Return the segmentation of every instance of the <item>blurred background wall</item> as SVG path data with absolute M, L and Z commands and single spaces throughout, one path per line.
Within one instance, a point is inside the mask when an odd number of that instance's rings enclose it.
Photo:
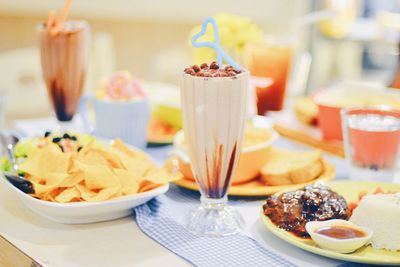
M 287 30 L 293 18 L 308 11 L 310 2 L 306 0 L 297 1 L 285 0 L 278 1 L 268 0 L 253 0 L 242 2 L 204 0 L 200 2 L 173 0 L 166 1 L 158 0 L 80 0 L 73 3 L 69 17 L 71 19 L 85 19 L 90 23 L 93 33 L 92 53 L 86 90 L 95 90 L 98 80 L 116 70 L 125 69 L 141 79 L 178 84 L 178 72 L 186 65 L 192 63 L 188 41 L 190 29 L 205 17 L 222 11 L 250 17 L 266 31 L 279 32 Z M 16 0 L 0 0 L 0 74 L 0 88 L 8 91 L 7 111 L 8 115 L 24 118 L 48 113 L 49 108 L 45 90 L 41 75 L 36 29 L 37 24 L 45 20 L 50 10 L 61 10 L 64 0 L 40 0 L 36 1 Z
M 180 0 L 159 1 L 127 0 L 81 0 L 74 1 L 69 18 L 88 20 L 94 33 L 94 39 L 98 33 L 108 33 L 114 46 L 117 68 L 128 69 L 140 77 L 147 79 L 154 79 L 154 62 L 161 58 L 171 56 L 171 60 L 186 65 L 188 53 L 188 36 L 191 28 L 205 17 L 220 12 L 231 13 L 250 17 L 266 31 L 275 32 L 285 31 L 289 28 L 293 18 L 306 12 L 309 8 L 309 1 L 305 0 L 297 1 L 285 0 L 281 1 L 265 0 L 252 0 L 241 3 L 224 0 L 215 1 L 209 0 L 202 1 L 198 4 L 194 2 L 186 3 Z M 45 19 L 49 11 L 53 9 L 58 10 L 64 5 L 64 0 L 43 0 L 35 1 L 13 0 L 0 0 L 0 32 L 1 36 L 0 52 L 20 48 L 35 47 L 37 39 L 35 25 Z M 104 35 L 93 41 L 107 42 Z
M 248 17 L 262 28 L 265 34 L 285 35 L 296 34 L 296 53 L 300 55 L 305 52 L 311 56 L 312 62 L 306 90 L 311 91 L 339 79 L 364 79 L 385 84 L 390 78 L 390 70 L 394 69 L 397 62 L 397 43 L 398 35 L 390 35 L 383 38 L 376 21 L 376 7 L 396 12 L 400 11 L 400 0 L 250 0 L 242 1 L 220 0 L 204 0 L 200 2 L 176 0 L 81 0 L 74 1 L 69 18 L 89 20 L 93 33 L 92 48 L 86 90 L 95 90 L 100 79 L 111 74 L 114 70 L 125 69 L 141 79 L 175 84 L 179 84 L 179 71 L 185 66 L 191 63 L 191 52 L 188 40 L 191 29 L 202 21 L 204 17 L 221 12 L 230 13 Z M 36 1 L 16 0 L 0 0 L 0 89 L 8 91 L 7 112 L 15 117 L 28 117 L 48 114 L 49 108 L 46 94 L 41 75 L 36 29 L 37 24 L 45 20 L 50 10 L 61 10 L 65 0 L 40 0 Z M 338 27 L 322 28 L 314 25 L 300 28 L 295 31 L 291 31 L 294 22 L 307 13 L 326 8 L 334 4 L 338 5 L 350 3 L 350 11 L 341 21 L 347 23 L 346 34 L 339 37 L 329 31 Z

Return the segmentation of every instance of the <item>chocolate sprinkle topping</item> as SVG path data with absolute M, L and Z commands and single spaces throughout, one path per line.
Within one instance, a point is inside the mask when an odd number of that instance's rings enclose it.
M 194 65 L 185 69 L 184 71 L 185 73 L 193 76 L 206 77 L 233 77 L 243 72 L 242 70 L 235 70 L 232 66 L 228 65 L 224 67 L 220 68 L 221 67 L 217 64 L 218 63 L 214 61 L 209 64 L 205 63 L 201 64 L 200 67 L 198 65 Z

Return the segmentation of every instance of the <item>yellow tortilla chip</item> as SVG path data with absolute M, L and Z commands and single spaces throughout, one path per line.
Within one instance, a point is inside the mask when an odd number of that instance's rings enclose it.
M 41 198 L 44 200 L 55 202 L 56 202 L 55 197 L 59 195 L 64 189 L 65 191 L 65 188 L 55 187 L 54 189 L 44 194 Z
M 171 181 L 174 181 L 179 180 L 183 178 L 182 174 L 177 172 L 173 173 L 168 172 L 165 168 L 160 168 L 150 171 L 146 176 L 142 177 L 139 185 L 139 192 L 143 192 L 148 191 L 160 186 L 161 185 L 166 184 Z
M 29 174 L 30 173 L 25 173 L 24 177 L 32 182 L 34 182 L 38 183 L 42 180 L 40 179 L 42 178 L 34 176 Z
M 37 198 L 42 198 L 43 196 L 58 187 L 56 186 L 58 185 L 43 185 L 33 181 L 30 182 L 32 183 L 35 191 L 34 196 L 39 197 Z
M 142 181 L 140 184 L 139 192 L 144 192 L 152 190 L 158 187 L 160 187 L 160 184 L 156 184 L 148 181 Z
M 110 150 L 117 155 L 120 159 L 123 167 L 136 177 L 142 177 L 148 172 L 156 168 L 155 164 L 148 159 L 149 158 L 126 156 L 128 155 L 116 149 L 112 148 Z
M 137 193 L 139 189 L 139 185 L 138 180 L 131 173 L 126 170 L 122 169 L 114 169 L 115 174 L 118 176 L 121 182 L 121 191 L 122 195 L 128 195 Z
M 87 143 L 85 144 L 79 153 L 80 154 L 85 154 L 89 151 L 93 149 L 95 147 L 95 143 L 96 141 L 94 138 L 92 139 Z
M 80 199 L 81 198 L 81 194 L 79 190 L 75 187 L 71 187 L 71 188 L 66 189 L 56 196 L 55 199 L 56 202 L 64 203 L 74 201 L 74 200 L 76 201 Z
M 61 187 L 59 186 L 62 181 L 68 177 L 68 173 L 50 173 L 46 174 L 46 177 L 43 177 L 35 181 L 31 180 L 31 182 L 35 191 L 35 196 L 40 197 L 46 194 L 55 189 Z
M 93 191 L 92 191 L 85 186 L 80 184 L 78 184 L 77 186 L 76 184 L 77 191 L 78 189 L 80 193 L 82 198 L 83 199 L 85 200 L 89 198 L 92 198 L 97 195 L 97 193 Z
M 58 186 L 61 187 L 73 187 L 78 184 L 85 180 L 85 176 L 83 171 L 78 171 L 72 174 L 71 174 L 61 181 Z
M 46 185 L 57 185 L 57 186 L 64 180 L 69 176 L 68 173 L 54 172 L 48 172 L 50 173 L 46 173 L 42 178 L 42 180 L 46 181 L 43 183 Z
M 78 165 L 80 170 L 84 172 L 85 179 L 84 179 L 86 187 L 90 190 L 97 189 L 102 189 L 112 187 L 120 187 L 120 182 L 119 180 L 108 166 L 100 165 L 93 165 L 85 164 L 76 160 L 75 160 L 74 164 Z
M 141 151 L 137 150 L 133 150 L 128 147 L 121 139 L 116 139 L 113 143 L 111 147 L 131 157 L 136 158 L 148 158 L 147 154 Z
M 104 165 L 108 165 L 108 164 L 107 160 L 98 153 L 92 150 L 90 150 L 85 153 L 79 154 L 75 157 L 74 158 L 73 160 L 77 160 L 85 164 L 93 165 L 97 165 L 99 164 Z M 76 169 L 72 168 L 71 171 L 76 171 Z M 74 163 L 73 165 L 72 163 L 73 167 L 75 167 Z
M 92 155 L 93 154 L 96 153 L 105 160 L 110 167 L 115 168 L 123 168 L 120 158 L 119 156 L 108 151 L 101 149 L 94 149 L 90 151 Z
M 86 187 L 78 184 L 76 188 L 80 191 L 82 199 L 89 202 L 95 202 L 107 200 L 113 197 L 119 192 L 120 192 L 120 187 L 117 186 L 111 187 L 106 188 L 101 190 L 97 193 L 91 191 Z
M 40 178 L 44 176 L 49 173 L 55 172 L 56 173 L 66 173 L 68 169 L 69 161 L 71 157 L 71 153 L 63 153 L 59 147 L 53 143 L 49 143 L 44 147 L 40 149 L 35 149 L 30 152 L 27 157 L 30 160 L 26 160 L 19 165 L 19 170 L 20 170 L 33 176 Z
M 171 181 L 175 181 L 179 180 L 183 178 L 182 174 L 177 172 L 173 173 L 169 172 L 164 168 L 160 168 L 153 170 L 148 173 L 143 177 L 140 179 L 143 181 L 148 181 L 157 184 L 165 184 Z

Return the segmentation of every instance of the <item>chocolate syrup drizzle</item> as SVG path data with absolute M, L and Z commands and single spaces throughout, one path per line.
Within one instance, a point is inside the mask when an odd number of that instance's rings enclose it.
M 222 165 L 223 150 L 223 146 L 221 143 L 214 151 L 213 156 L 212 169 L 210 173 L 209 166 L 209 161 L 206 151 L 205 154 L 205 158 L 207 181 L 207 188 L 202 188 L 204 192 L 208 198 L 220 198 L 224 197 L 227 191 L 231 178 L 233 171 L 234 164 L 236 155 L 237 144 L 236 141 L 232 150 L 227 171 L 225 178 L 223 181 L 223 186 L 220 188 L 220 184 Z

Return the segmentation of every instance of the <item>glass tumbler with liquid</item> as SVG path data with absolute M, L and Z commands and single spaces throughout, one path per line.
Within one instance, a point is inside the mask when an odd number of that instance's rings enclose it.
M 292 59 L 293 50 L 291 41 L 277 41 L 272 39 L 260 44 L 249 44 L 245 46 L 244 60 L 246 65 L 252 76 L 268 78 L 272 79 L 272 84 L 264 87 L 257 87 L 256 90 L 258 115 L 263 115 L 268 111 L 280 111 L 283 107 L 285 98 L 287 81 Z
M 395 174 L 398 155 L 400 142 L 400 111 L 386 108 L 352 108 L 341 110 L 342 120 L 342 125 L 346 158 L 350 167 L 350 178 L 354 180 L 388 182 L 392 182 Z

